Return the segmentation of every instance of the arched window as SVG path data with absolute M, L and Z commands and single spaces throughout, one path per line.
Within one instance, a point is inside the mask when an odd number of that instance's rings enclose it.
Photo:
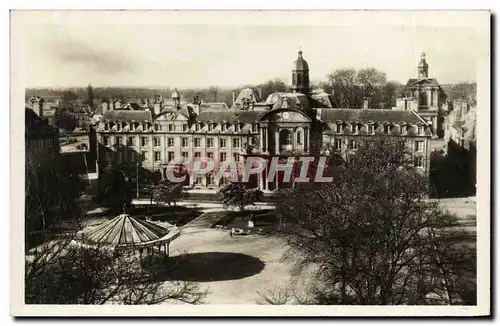
M 302 133 L 299 129 L 296 134 L 297 140 L 297 144 L 302 144 Z
M 301 85 L 303 84 L 303 77 L 302 73 L 298 73 L 297 78 L 297 82 L 300 86 Z
M 292 81 L 293 85 L 296 85 L 297 81 L 297 78 L 296 73 L 293 73 L 292 76 Z
M 294 149 L 293 148 L 292 143 L 292 135 L 291 131 L 285 129 L 281 131 L 279 135 L 280 147 L 281 150 L 285 150 L 285 151 Z

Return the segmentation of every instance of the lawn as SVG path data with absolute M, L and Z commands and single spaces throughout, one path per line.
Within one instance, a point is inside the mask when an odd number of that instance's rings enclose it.
M 137 206 L 130 209 L 128 213 L 133 216 L 144 217 L 151 217 L 151 220 L 156 221 L 167 222 L 174 225 L 178 226 L 182 226 L 196 218 L 203 213 L 198 210 L 191 208 L 179 206 L 174 207 L 162 206 L 154 206 Z

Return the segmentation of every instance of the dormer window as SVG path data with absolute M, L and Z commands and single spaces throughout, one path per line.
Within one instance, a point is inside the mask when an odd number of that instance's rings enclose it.
M 110 127 L 109 123 L 105 123 L 104 126 L 104 130 L 108 131 L 110 128 Z
M 222 132 L 226 131 L 226 126 L 228 126 L 224 123 L 222 123 L 221 126 L 221 131 L 224 131 Z
M 159 129 L 159 124 L 155 123 L 154 125 L 154 129 L 155 131 L 159 131 L 160 127 Z
M 253 123 L 252 126 L 252 132 L 256 133 L 258 130 L 258 125 L 255 123 Z
M 236 123 L 234 126 L 234 130 L 235 132 L 239 132 L 240 131 L 240 127 L 239 123 Z
M 208 130 L 209 132 L 213 131 L 214 127 L 214 124 L 210 123 L 208 123 Z
M 195 131 L 199 131 L 200 129 L 200 125 L 197 123 L 194 124 L 194 129 Z
M 390 130 L 390 126 L 387 124 L 385 124 L 384 127 L 384 133 L 387 134 L 388 134 Z
M 420 125 L 418 127 L 418 135 L 423 135 L 424 133 L 424 126 Z
M 188 125 L 187 124 L 183 124 L 183 131 L 186 132 L 188 131 Z
M 174 125 L 172 124 L 168 124 L 168 130 L 169 132 L 173 132 L 174 130 Z

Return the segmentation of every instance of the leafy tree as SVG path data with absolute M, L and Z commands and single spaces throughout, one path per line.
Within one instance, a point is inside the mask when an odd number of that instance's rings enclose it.
M 337 107 L 344 108 L 354 108 L 359 101 L 356 97 L 357 97 L 356 83 L 356 70 L 351 68 L 343 68 L 341 69 L 337 69 L 332 73 L 327 76 L 328 81 L 331 86 L 333 94 L 333 100 Z
M 92 85 L 89 84 L 87 88 L 87 97 L 86 101 L 87 103 L 91 108 L 92 110 L 94 107 L 94 94 Z
M 457 218 L 442 210 L 438 203 L 428 200 L 429 188 L 428 177 L 415 170 L 413 159 L 403 138 L 377 137 L 359 147 L 354 157 L 335 176 L 333 182 L 314 187 L 305 187 L 281 190 L 277 211 L 287 222 L 288 227 L 280 232 L 290 247 L 284 257 L 294 261 L 297 273 L 308 268 L 315 283 L 308 297 L 319 304 L 355 304 L 378 305 L 409 304 L 473 304 L 475 300 L 475 252 L 468 241 L 468 235 L 457 227 Z
M 102 176 L 100 188 L 100 196 L 103 204 L 113 212 L 117 213 L 121 213 L 129 207 L 132 200 L 132 185 L 129 179 L 126 175 L 124 171 L 117 167 L 109 166 L 105 168 Z
M 68 104 L 73 102 L 77 100 L 78 99 L 78 95 L 74 92 L 69 90 L 67 90 L 62 93 L 62 97 L 61 99 L 62 103 Z
M 185 191 L 182 183 L 176 183 L 171 181 L 167 179 L 163 179 L 159 184 L 154 187 L 153 192 L 153 200 L 158 204 L 166 204 L 170 207 L 177 205 L 177 202 L 181 200 L 187 196 L 187 192 Z
M 275 92 L 285 92 L 288 90 L 288 86 L 283 80 L 279 79 L 272 79 L 262 84 L 257 86 L 257 88 L 261 90 L 261 94 L 262 98 L 259 100 L 264 101 L 265 101 L 269 95 Z
M 212 86 L 210 87 L 209 88 L 209 92 L 211 96 L 211 98 L 213 102 L 217 102 L 217 98 L 219 91 L 219 90 L 216 86 Z
M 239 208 L 243 213 L 245 210 L 245 206 L 252 205 L 256 202 L 262 200 L 263 193 L 260 189 L 254 188 L 249 188 L 245 183 L 237 182 L 231 182 L 225 186 L 218 192 L 217 197 L 224 205 L 229 207 L 234 206 Z

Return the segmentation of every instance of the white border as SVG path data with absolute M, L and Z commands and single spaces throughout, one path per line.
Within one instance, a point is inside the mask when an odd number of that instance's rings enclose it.
M 485 56 L 481 58 L 478 73 L 478 164 L 478 194 L 477 198 L 478 212 L 477 232 L 478 236 L 478 262 L 483 262 L 478 265 L 478 306 L 474 307 L 392 307 L 372 306 L 368 307 L 352 306 L 274 306 L 231 305 L 217 306 L 213 305 L 199 306 L 97 306 L 27 306 L 22 303 L 23 284 L 22 275 L 24 261 L 22 246 L 22 236 L 11 236 L 11 280 L 11 314 L 20 316 L 41 315 L 76 316 L 74 315 L 125 316 L 247 316 L 255 315 L 278 316 L 457 316 L 483 315 L 489 313 L 489 271 L 490 265 L 484 263 L 489 261 L 489 220 L 490 216 L 489 203 L 490 154 L 489 150 L 490 136 L 489 120 L 490 116 L 490 85 L 489 44 L 485 44 L 484 52 Z M 24 156 L 23 147 L 23 110 L 14 110 L 24 106 L 24 88 L 22 82 L 13 70 L 11 77 L 11 128 L 10 132 L 11 142 L 11 172 L 11 194 L 10 235 L 21 235 L 23 229 L 22 218 L 23 182 L 24 174 L 22 162 Z M 313 24 L 318 21 L 328 21 L 332 24 L 363 24 L 365 12 L 359 11 L 350 16 L 345 13 L 333 20 L 326 20 L 324 12 L 311 13 L 311 18 L 298 20 L 306 23 Z M 263 19 L 283 23 L 292 22 L 297 23 L 296 16 L 304 13 L 288 12 L 284 13 L 285 19 L 277 19 L 278 13 L 252 12 L 248 14 L 249 24 L 257 20 L 261 24 Z M 489 18 L 487 13 L 479 19 L 466 19 L 452 18 L 454 24 L 462 26 L 465 24 L 479 28 L 485 33 L 489 33 Z M 447 12 L 432 13 L 418 12 L 419 20 L 427 25 L 442 26 L 449 19 L 441 19 L 442 15 L 455 15 Z M 233 12 L 229 15 L 219 12 L 213 12 L 209 14 L 219 20 L 223 16 L 226 23 L 241 23 L 242 12 Z M 22 67 L 22 52 L 18 47 L 12 46 L 11 67 Z M 388 24 L 395 12 L 378 12 L 378 23 Z M 197 15 L 199 19 L 207 19 L 207 13 L 188 13 L 192 20 L 192 15 Z M 394 18 L 400 23 L 404 23 L 409 12 L 400 14 L 406 18 Z M 24 8 L 39 8 L 38 4 L 32 3 Z M 82 8 L 89 3 L 82 3 L 72 8 Z M 134 8 L 145 8 L 147 3 L 141 1 L 141 5 Z M 99 2 L 98 6 L 114 7 Z M 60 7 L 65 4 L 51 5 L 55 8 Z M 420 9 L 419 3 L 411 4 Z M 355 7 L 351 1 L 348 7 Z M 287 2 L 287 9 L 293 8 Z M 469 1 L 465 7 L 471 7 Z M 229 4 L 220 6 L 228 8 Z

